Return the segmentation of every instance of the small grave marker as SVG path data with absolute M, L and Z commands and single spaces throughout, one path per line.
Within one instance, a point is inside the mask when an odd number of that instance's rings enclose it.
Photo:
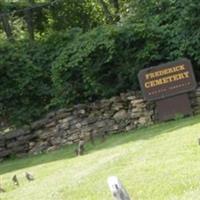
M 131 197 L 130 199 L 129 195 L 124 187 L 120 181 L 116 176 L 112 176 L 108 178 L 108 185 L 114 199 L 115 200 L 131 200 Z

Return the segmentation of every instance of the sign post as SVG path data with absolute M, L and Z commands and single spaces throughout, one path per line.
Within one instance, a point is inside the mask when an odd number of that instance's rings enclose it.
M 181 59 L 174 62 L 171 62 L 154 67 L 151 67 L 140 71 L 138 75 L 139 80 L 142 92 L 145 100 L 151 101 L 155 101 L 156 103 L 157 119 L 160 121 L 165 121 L 174 118 L 178 114 L 187 115 L 191 115 L 192 111 L 189 100 L 188 93 L 189 92 L 195 89 L 197 85 L 196 82 L 191 63 L 188 59 Z

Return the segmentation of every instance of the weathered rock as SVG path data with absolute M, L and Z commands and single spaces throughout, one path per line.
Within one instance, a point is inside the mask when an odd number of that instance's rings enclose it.
M 44 130 L 43 129 L 39 129 L 37 130 L 36 130 L 33 132 L 35 136 L 36 135 L 38 137 L 42 134 Z
M 139 112 L 132 112 L 130 115 L 132 119 L 136 119 L 140 117 L 141 115 L 141 113 Z M 142 112 L 142 114 L 143 114 L 143 113 Z
M 72 115 L 70 116 L 69 116 L 61 120 L 59 120 L 59 124 L 60 122 L 61 124 L 70 122 L 76 119 L 76 117 Z
M 8 149 L 7 150 L 5 149 L 1 151 L 0 152 L 0 158 L 3 158 L 9 156 L 13 154 L 12 150 Z
M 28 147 L 29 145 L 29 150 L 33 149 L 33 148 L 36 144 L 36 142 L 29 142 Z
M 125 130 L 126 128 L 126 131 L 134 130 L 132 129 L 136 128 L 134 124 L 133 124 L 126 126 Z
M 75 141 L 79 140 L 79 135 L 72 135 L 68 137 L 68 141 Z
M 84 109 L 82 109 L 78 111 L 78 115 L 79 114 L 83 115 L 86 114 L 86 110 Z
M 51 143 L 53 146 L 58 145 L 58 147 L 61 143 L 62 145 L 62 138 L 60 137 L 56 137 L 58 138 L 51 138 Z
M 30 154 L 34 154 L 35 155 L 39 154 L 43 152 L 47 149 L 49 148 L 49 146 L 48 142 L 38 142 L 40 143 L 36 143 L 38 144 L 34 146 L 29 152 Z
M 28 152 L 29 148 L 28 149 L 28 145 L 24 144 L 26 145 L 19 145 L 11 148 L 12 153 L 15 154 L 20 153 L 24 153 Z
M 139 113 L 139 114 L 144 112 L 145 111 L 141 108 L 140 108 L 136 107 L 138 108 L 134 108 L 130 111 L 133 113 Z
M 66 123 L 61 123 L 56 126 L 57 128 L 57 132 L 61 131 L 62 130 L 68 130 L 70 127 L 70 123 L 68 122 L 64 122 Z
M 46 124 L 47 120 L 46 118 L 44 119 L 42 119 L 32 123 L 31 125 L 31 129 L 34 130 L 41 128 Z
M 87 133 L 92 131 L 92 127 L 90 126 L 86 126 L 84 127 L 80 130 L 82 134 L 83 133 Z
M 115 120 L 113 119 L 107 119 L 106 122 L 106 127 L 111 127 L 115 124 Z
M 81 132 L 80 134 L 80 138 L 84 138 L 84 141 L 88 141 L 90 137 L 90 132 Z
M 114 131 L 115 131 L 119 129 L 119 125 L 115 125 L 109 130 Z
M 116 96 L 114 97 L 113 97 L 109 99 L 110 101 L 115 103 L 115 104 L 121 101 L 121 100 L 120 96 Z
M 115 103 L 117 104 L 113 104 L 111 109 L 117 111 L 118 111 L 124 108 L 124 107 L 123 103 Z
M 63 108 L 61 109 L 60 109 L 56 111 L 56 115 L 58 115 L 64 113 L 69 113 L 73 111 L 73 108 Z
M 110 109 L 112 104 L 112 102 L 107 99 L 104 99 L 100 101 L 100 105 L 99 106 L 102 111 L 102 109 L 105 110 Z
M 121 110 L 117 112 L 113 117 L 116 121 L 123 120 L 128 118 L 128 114 L 126 110 Z
M 10 132 L 6 134 L 5 133 L 5 138 L 6 140 L 16 138 L 24 134 L 26 132 L 22 129 L 17 129 L 19 130 L 15 130 Z
M 55 117 L 56 116 L 56 112 L 54 111 L 51 112 L 46 115 L 46 119 L 51 119 Z
M 143 99 L 134 99 L 136 100 L 132 100 L 131 103 L 133 106 L 137 106 L 145 102 L 144 101 Z
M 71 145 L 75 143 L 72 141 L 68 141 L 64 144 Z
M 131 101 L 136 99 L 136 97 L 134 96 L 129 96 L 128 95 L 127 100 Z
M 144 125 L 147 124 L 147 119 L 144 117 L 140 117 L 138 121 L 140 125 Z
M 68 113 L 60 113 L 55 116 L 55 120 L 60 120 L 68 117 L 72 115 L 70 112 Z
M 50 152 L 54 151 L 58 149 L 58 146 L 52 146 L 48 148 L 47 148 L 46 152 Z
M 87 124 L 91 124 L 95 123 L 98 119 L 95 117 L 89 117 L 85 119 L 87 123 Z
M 81 123 L 77 123 L 76 125 L 75 123 L 75 127 L 79 129 L 83 126 L 82 125 Z
M 22 141 L 26 142 L 30 140 L 36 139 L 38 136 L 37 135 L 32 133 L 31 135 L 31 133 L 28 135 L 23 135 L 18 137 L 17 140 L 18 141 Z
M 23 145 L 27 142 L 25 141 L 13 141 L 15 142 L 10 142 L 6 144 L 7 149 L 8 148 L 12 148 L 20 146 L 25 146 Z
M 43 140 L 50 138 L 55 134 L 55 130 L 51 130 L 53 129 L 49 130 L 46 130 L 38 137 Z
M 54 121 L 51 122 L 46 124 L 45 127 L 46 128 L 50 128 L 56 126 L 56 122 Z
M 96 126 L 98 128 L 100 128 L 106 126 L 106 121 L 98 121 L 93 125 Z

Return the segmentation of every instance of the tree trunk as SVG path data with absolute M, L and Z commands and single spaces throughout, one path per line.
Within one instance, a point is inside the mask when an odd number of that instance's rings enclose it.
M 106 2 L 105 4 L 104 0 L 97 0 L 100 6 L 101 6 L 105 16 L 106 16 L 107 19 L 109 23 L 113 23 L 114 21 L 111 13 L 108 8 Z
M 8 15 L 4 14 L 2 14 L 1 17 L 2 22 L 4 30 L 8 39 L 11 40 L 13 40 L 13 36 L 11 27 L 9 21 Z
M 32 42 L 34 39 L 34 28 L 33 19 L 32 10 L 28 9 L 30 10 L 25 10 L 24 12 L 25 18 L 26 24 L 27 22 L 27 27 L 29 35 L 29 38 Z
M 119 12 L 119 0 L 110 0 L 110 2 L 113 6 L 115 8 L 115 12 Z
M 35 4 L 35 0 L 29 0 L 30 5 L 31 4 Z
M 34 30 L 33 15 L 33 10 L 29 9 L 24 11 L 25 18 L 26 24 L 27 22 L 27 27 L 29 35 L 29 39 L 32 41 L 33 41 L 35 37 L 34 36 Z M 35 0 L 28 0 L 30 5 L 33 6 L 35 4 Z
M 119 14 L 120 9 L 119 0 L 110 0 L 110 2 L 113 6 L 115 10 L 115 21 L 119 21 L 120 19 L 120 14 L 119 16 L 120 12 Z

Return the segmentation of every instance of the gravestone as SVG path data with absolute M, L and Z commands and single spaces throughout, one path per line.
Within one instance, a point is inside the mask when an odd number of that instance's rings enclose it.
M 131 197 L 130 199 L 129 195 L 124 187 L 120 181 L 116 176 L 112 176 L 108 178 L 108 185 L 114 199 L 115 200 L 131 200 Z

